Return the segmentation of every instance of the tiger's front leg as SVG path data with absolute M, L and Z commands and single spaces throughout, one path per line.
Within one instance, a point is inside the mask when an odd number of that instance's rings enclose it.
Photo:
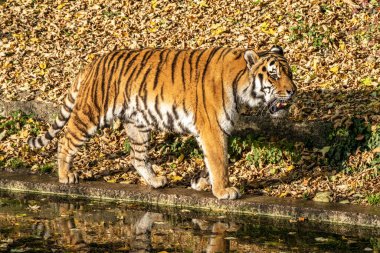
M 165 176 L 157 176 L 153 170 L 150 162 L 149 161 L 148 152 L 150 136 L 150 128 L 142 128 L 136 127 L 134 123 L 129 122 L 124 124 L 125 129 L 131 145 L 131 154 L 134 160 L 133 164 L 139 175 L 143 177 L 146 182 L 150 185 L 155 188 L 163 187 L 167 184 L 167 180 Z
M 227 146 L 227 138 L 221 130 L 217 129 L 211 129 L 206 131 L 205 131 L 199 135 L 198 140 L 203 150 L 206 167 L 209 173 L 210 181 L 212 187 L 212 191 L 215 197 L 219 199 L 235 199 L 240 197 L 240 193 L 238 189 L 234 187 L 229 187 L 228 167 Z

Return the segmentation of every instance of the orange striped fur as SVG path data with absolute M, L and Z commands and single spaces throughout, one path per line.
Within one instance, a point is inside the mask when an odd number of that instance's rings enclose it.
M 132 154 L 134 158 L 134 166 L 142 177 L 153 187 L 163 187 L 166 183 L 166 178 L 155 175 L 149 162 L 147 151 L 150 131 L 154 129 L 193 134 L 204 152 L 206 166 L 208 170 L 213 193 L 218 199 L 236 199 L 240 194 L 236 188 L 228 186 L 227 161 L 227 137 L 231 132 L 239 117 L 239 109 L 242 105 L 267 107 L 274 117 L 282 113 L 281 105 L 291 98 L 296 89 L 293 82 L 289 66 L 280 47 L 275 46 L 270 50 L 256 54 L 253 50 L 221 48 L 177 50 L 173 49 L 156 49 L 122 50 L 111 52 L 97 59 L 80 73 L 67 96 L 56 121 L 44 135 L 36 138 L 31 138 L 27 141 L 31 147 L 38 148 L 46 145 L 67 124 L 64 137 L 60 140 L 58 154 L 59 182 L 64 183 L 78 183 L 78 177 L 71 167 L 73 158 L 79 147 L 91 137 L 97 129 L 110 125 L 115 118 L 121 118 L 132 146 Z

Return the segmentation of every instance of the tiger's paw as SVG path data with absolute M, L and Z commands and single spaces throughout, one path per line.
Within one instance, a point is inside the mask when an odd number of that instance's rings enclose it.
M 239 191 L 236 187 L 227 187 L 229 188 L 225 188 L 217 190 L 213 190 L 213 192 L 214 196 L 218 198 L 219 200 L 226 199 L 236 199 L 240 197 L 241 195 Z
M 159 188 L 165 186 L 167 183 L 167 178 L 164 176 L 158 176 L 151 178 L 148 180 L 147 180 L 149 185 L 150 185 L 154 188 Z
M 75 172 L 72 172 L 68 173 L 66 174 L 68 175 L 62 176 L 59 177 L 59 181 L 60 183 L 69 184 L 75 184 L 79 183 L 79 177 L 77 173 Z

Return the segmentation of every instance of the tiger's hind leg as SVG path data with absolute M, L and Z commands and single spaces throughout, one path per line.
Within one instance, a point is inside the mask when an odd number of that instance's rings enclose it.
M 58 170 L 59 182 L 68 184 L 79 183 L 79 178 L 77 173 L 72 171 L 72 162 L 75 155 L 80 147 L 94 134 L 98 127 L 91 123 L 86 123 L 78 117 L 77 113 L 73 113 L 67 124 L 67 127 L 65 135 L 61 140 L 59 144 L 58 151 Z
M 129 122 L 124 124 L 125 129 L 131 145 L 131 153 L 134 159 L 133 164 L 138 173 L 142 176 L 147 183 L 153 187 L 156 188 L 162 187 L 167 184 L 167 179 L 163 176 L 157 176 L 153 170 L 150 162 L 149 161 L 148 153 L 150 134 L 150 128 L 140 128 L 136 127 L 134 123 Z

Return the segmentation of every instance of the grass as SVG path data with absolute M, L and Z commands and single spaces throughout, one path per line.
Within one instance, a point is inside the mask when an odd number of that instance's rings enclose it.
M 5 162 L 5 166 L 12 169 L 18 169 L 23 167 L 27 164 L 24 161 L 18 158 L 12 158 L 10 159 Z
M 128 139 L 125 139 L 123 146 L 124 150 L 127 154 L 130 154 L 131 150 L 131 145 Z
M 174 134 L 170 134 L 166 140 L 165 143 L 162 143 L 159 148 L 162 151 L 163 155 L 173 155 L 176 157 L 180 157 L 178 156 L 184 155 L 185 158 L 203 158 L 203 154 L 201 150 L 199 149 L 198 144 L 195 138 L 193 137 L 185 137 Z
M 367 200 L 370 205 L 380 205 L 380 194 L 378 193 L 376 194 L 371 194 L 367 196 Z
M 347 128 L 339 128 L 330 134 L 329 139 L 332 145 L 330 149 L 327 154 L 328 161 L 329 165 L 334 166 L 342 166 L 347 159 L 349 155 L 358 149 L 363 150 L 367 150 L 377 145 L 380 145 L 380 138 L 379 133 L 372 133 L 371 126 L 361 119 L 353 118 L 351 121 L 352 124 Z
M 28 124 L 29 124 L 30 128 L 30 132 L 36 135 L 39 133 L 39 129 L 37 124 L 33 119 L 34 114 L 26 114 L 20 111 L 16 111 L 11 113 L 9 117 L 1 117 L 0 115 L 0 132 L 6 131 L 6 136 L 16 134 L 21 131 L 24 126 Z
M 301 159 L 299 147 L 294 144 L 296 143 L 289 142 L 285 140 L 275 141 L 271 141 L 267 138 L 262 136 L 256 136 L 253 134 L 248 134 L 247 136 L 241 137 L 231 137 L 229 143 L 229 150 L 230 160 L 233 161 L 240 159 L 244 153 L 246 154 L 245 158 L 247 162 L 257 167 L 262 168 L 271 165 L 275 164 L 282 165 L 287 165 L 291 164 L 296 163 Z
M 228 154 L 230 162 L 235 162 L 243 158 L 247 163 L 262 168 L 271 165 L 279 165 L 288 166 L 299 161 L 301 158 L 301 149 L 304 147 L 299 145 L 298 146 L 291 142 L 284 140 L 274 142 L 265 137 L 252 134 L 248 134 L 244 136 L 233 136 L 228 139 Z M 163 155 L 171 155 L 178 158 L 182 156 L 186 159 L 203 159 L 203 152 L 199 147 L 194 137 L 184 137 L 173 134 L 168 136 L 164 143 L 160 144 L 158 148 Z
M 307 39 L 311 41 L 313 46 L 317 49 L 328 47 L 328 43 L 333 43 L 336 41 L 331 38 L 330 34 L 333 33 L 329 30 L 322 32 L 319 26 L 309 25 L 304 21 L 302 16 L 296 13 L 295 18 L 297 22 L 297 25 L 291 26 L 290 29 L 289 42 L 294 42 L 294 41 Z M 329 8 L 328 4 L 320 6 L 322 12 L 328 12 Z
M 44 174 L 48 174 L 52 172 L 54 167 L 54 163 L 47 163 L 49 164 L 45 164 L 39 167 L 38 166 L 38 171 L 39 171 Z

